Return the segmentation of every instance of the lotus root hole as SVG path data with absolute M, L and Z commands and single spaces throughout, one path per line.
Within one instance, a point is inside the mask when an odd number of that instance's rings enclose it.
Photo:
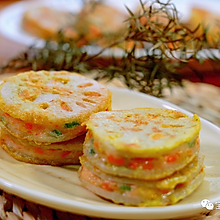
M 90 99 L 84 98 L 82 100 L 86 102 L 93 103 L 94 103 L 95 105 L 96 101 Z
M 37 83 L 39 81 L 36 79 L 32 79 L 32 81 L 31 79 L 32 83 Z
M 49 107 L 49 104 L 47 103 L 41 103 L 40 105 L 40 109 L 41 108 L 45 110 Z
M 84 88 L 89 87 L 93 85 L 92 83 L 84 83 L 86 84 L 81 84 L 77 86 L 80 88 Z
M 93 91 L 87 91 L 83 93 L 85 94 L 83 95 L 88 96 L 95 97 L 99 97 L 102 95 L 100 93 Z
M 86 108 L 86 105 L 81 102 L 76 102 L 77 105 L 81 107 Z

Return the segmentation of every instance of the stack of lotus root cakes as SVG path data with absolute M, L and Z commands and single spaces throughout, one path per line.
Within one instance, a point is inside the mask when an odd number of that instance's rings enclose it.
M 82 146 L 84 141 L 86 130 L 86 126 L 81 124 L 86 122 L 92 113 L 111 110 L 111 94 L 108 89 L 96 81 L 77 74 L 64 71 L 54 72 L 56 71 L 29 71 L 7 78 L 0 86 L 0 91 L 1 139 L 1 147 L 17 160 L 30 163 L 37 164 L 59 165 L 75 164 L 79 164 L 79 156 L 82 155 Z
M 109 111 L 96 113 L 92 115 L 87 123 L 87 127 L 88 131 L 84 142 L 83 155 L 79 158 L 82 165 L 79 170 L 78 174 L 83 186 L 100 196 L 104 198 L 120 204 L 136 206 L 162 206 L 174 204 L 189 195 L 198 188 L 202 182 L 204 177 L 203 164 L 203 155 L 200 154 L 200 146 L 199 133 L 201 128 L 199 116 L 195 115 L 190 117 L 183 113 L 175 110 L 151 108 L 138 108 L 140 109 Z

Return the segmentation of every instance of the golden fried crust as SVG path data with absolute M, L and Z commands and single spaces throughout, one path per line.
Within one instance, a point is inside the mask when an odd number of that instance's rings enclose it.
M 114 151 L 125 157 L 153 157 L 161 155 L 184 144 L 190 145 L 197 135 L 198 136 L 201 128 L 199 116 L 195 115 L 191 118 L 185 114 L 177 111 L 167 109 L 147 108 L 136 108 L 138 109 L 112 111 L 108 112 L 100 112 L 92 115 L 87 123 L 87 127 L 90 131 L 98 147 L 100 152 L 104 151 L 107 155 L 110 152 L 114 153 Z
M 111 200 L 116 203 L 127 205 L 132 205 L 145 207 L 150 206 L 164 206 L 174 204 L 189 195 L 202 183 L 204 176 L 204 171 L 202 165 L 204 159 L 200 156 L 194 159 L 194 161 L 180 171 L 166 178 L 155 181 L 151 181 L 139 180 L 128 178 L 120 178 L 116 176 L 111 175 L 107 175 L 99 170 L 99 169 L 90 165 L 88 161 L 79 161 L 83 162 L 79 170 L 78 175 L 81 182 L 86 188 L 98 195 L 107 199 Z
M 15 151 L 11 151 L 6 144 L 2 144 L 1 147 L 11 156 L 15 159 L 19 161 L 32 164 L 43 165 L 59 166 L 66 165 L 78 165 L 79 163 L 79 157 L 81 154 L 81 152 L 75 152 L 74 157 L 57 160 L 56 158 L 56 160 L 47 156 L 41 157 L 32 157 L 25 155 L 19 154 L 19 153 Z
M 64 71 L 57 72 L 39 71 L 37 72 L 31 71 L 29 72 L 21 73 L 15 76 L 10 77 L 3 82 L 0 87 L 0 109 L 15 118 L 18 118 L 24 121 L 37 124 L 55 124 L 60 125 L 77 121 L 80 124 L 86 121 L 92 113 L 102 111 L 111 110 L 111 94 L 109 90 L 94 80 L 92 80 L 78 74 Z
M 156 180 L 150 180 L 152 181 L 141 179 L 129 178 L 117 176 L 118 175 L 111 175 L 101 171 L 98 167 L 92 165 L 84 156 L 80 157 L 80 162 L 83 167 L 85 167 L 92 172 L 104 180 L 114 181 L 120 183 L 126 184 L 141 185 L 147 187 L 161 189 L 173 189 L 179 184 L 186 183 L 191 180 L 200 172 L 203 167 L 203 162 L 205 157 L 200 152 L 191 162 L 183 167 L 180 171 L 176 172 L 171 175 L 166 176 L 166 178 L 160 178 Z
M 83 143 L 84 141 L 85 135 L 80 136 L 74 139 L 62 142 L 49 144 L 50 145 L 38 145 L 33 142 L 31 142 L 17 138 L 12 135 L 5 130 L 1 128 L 0 142 L 3 149 L 14 158 L 20 161 L 35 164 L 44 164 L 60 166 L 60 165 L 75 164 L 79 164 L 79 158 L 82 154 Z

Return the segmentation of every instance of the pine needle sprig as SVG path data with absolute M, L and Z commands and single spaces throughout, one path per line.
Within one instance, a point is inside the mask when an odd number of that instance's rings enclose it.
M 96 80 L 106 79 L 111 80 L 116 78 L 122 81 L 129 88 L 159 97 L 163 96 L 163 90 L 166 88 L 172 89 L 173 85 L 183 86 L 182 83 L 183 78 L 179 71 L 186 66 L 191 59 L 202 59 L 198 57 L 199 51 L 206 49 L 217 47 L 217 40 L 212 44 L 208 43 L 207 36 L 208 28 L 204 26 L 202 34 L 197 34 L 198 30 L 201 26 L 199 25 L 192 30 L 181 23 L 179 18 L 179 14 L 174 4 L 169 1 L 163 3 L 159 0 L 148 1 L 144 3 L 140 0 L 140 8 L 139 12 L 134 12 L 126 6 L 130 18 L 125 21 L 127 25 L 127 30 L 124 36 L 112 43 L 108 46 L 92 54 L 88 52 L 88 47 L 78 47 L 77 40 L 66 39 L 61 30 L 58 34 L 58 41 L 47 40 L 43 48 L 30 47 L 23 53 L 11 60 L 1 67 L 1 72 L 14 69 L 51 70 L 62 70 L 73 71 L 81 73 L 96 72 Z M 108 51 L 110 55 L 107 57 L 102 54 Z M 122 52 L 121 57 L 116 53 Z M 213 60 L 218 58 L 213 56 Z

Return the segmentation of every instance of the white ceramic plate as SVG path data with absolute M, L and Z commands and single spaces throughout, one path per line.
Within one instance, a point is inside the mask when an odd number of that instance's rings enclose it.
M 220 128 L 201 118 L 202 127 L 201 132 L 201 151 L 205 156 L 205 179 L 201 186 L 191 195 L 175 205 L 164 207 L 128 207 L 114 204 L 100 198 L 89 191 L 82 187 L 77 177 L 77 166 L 57 167 L 34 165 L 22 163 L 15 160 L 2 150 L 0 150 L 0 188 L 8 192 L 16 195 L 28 200 L 57 209 L 85 215 L 114 219 L 156 219 L 173 218 L 191 216 L 199 212 L 205 211 L 199 203 L 204 199 L 208 199 L 214 203 L 220 201 L 220 148 L 219 144 L 220 140 Z M 110 88 L 113 94 L 113 109 L 128 109 L 140 107 L 152 107 L 176 109 L 189 115 L 193 115 L 185 110 L 161 99 L 125 89 L 117 88 Z
M 0 33 L 6 37 L 12 40 L 23 44 L 29 46 L 35 44 L 40 47 L 44 44 L 44 40 L 38 39 L 34 36 L 30 35 L 23 30 L 21 26 L 23 13 L 27 10 L 31 8 L 43 6 L 50 7 L 57 9 L 69 11 L 73 13 L 79 12 L 82 6 L 83 0 L 24 0 L 10 5 L 4 9 L 0 13 Z M 178 0 L 173 0 L 173 2 L 180 13 L 180 17 L 184 20 L 187 20 L 189 17 L 191 8 L 195 6 L 198 7 L 205 8 L 206 10 L 210 10 L 215 13 L 219 13 L 219 0 L 200 1 L 202 0 L 184 0 L 186 1 Z M 125 5 L 133 11 L 140 5 L 139 0 L 106 0 L 106 3 L 117 8 L 122 11 L 127 13 L 127 10 L 125 9 Z M 167 0 L 162 0 L 162 2 L 167 2 Z

